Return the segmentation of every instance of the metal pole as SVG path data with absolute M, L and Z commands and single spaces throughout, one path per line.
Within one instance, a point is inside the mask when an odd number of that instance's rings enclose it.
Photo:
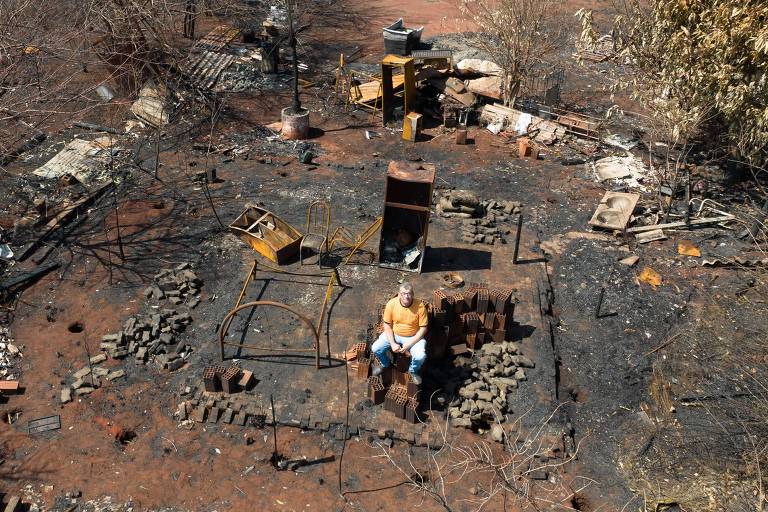
M 301 103 L 299 98 L 298 79 L 298 66 L 295 35 L 294 31 L 293 12 L 293 0 L 287 0 L 286 2 L 289 26 L 289 45 L 292 50 L 292 57 L 293 61 L 292 65 L 293 71 L 293 94 L 292 109 L 294 114 L 299 114 L 301 111 Z
M 519 247 L 521 235 L 523 219 L 522 211 L 519 215 L 518 220 L 516 236 L 513 257 L 513 264 L 517 264 L 518 262 Z
M 602 287 L 601 288 L 597 304 L 595 311 L 595 318 L 598 319 L 600 318 L 600 314 L 601 308 L 603 302 L 605 289 L 606 288 Z

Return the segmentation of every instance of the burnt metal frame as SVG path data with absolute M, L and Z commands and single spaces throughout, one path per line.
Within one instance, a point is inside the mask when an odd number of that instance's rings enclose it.
M 318 200 L 311 202 L 307 210 L 306 227 L 305 232 L 300 244 L 299 255 L 300 265 L 305 266 L 305 261 L 303 251 L 305 247 L 311 248 L 313 241 L 318 241 L 318 245 L 317 250 L 318 258 L 317 262 L 319 267 L 323 256 L 323 249 L 328 252 L 328 246 L 331 217 L 330 207 L 327 202 Z
M 334 231 L 329 240 L 328 254 L 333 251 L 337 244 L 350 247 L 350 251 L 339 266 L 348 264 L 354 254 L 361 249 L 374 234 L 381 228 L 383 217 L 377 217 L 361 234 L 356 236 L 350 233 L 345 226 L 340 226 Z M 376 256 L 372 253 L 371 264 Z
M 241 304 L 248 286 L 254 279 L 260 263 L 255 259 L 248 273 L 234 308 L 227 313 L 218 332 L 221 362 L 225 360 L 224 346 L 228 345 L 268 352 L 315 352 L 316 362 L 316 369 L 320 369 L 320 333 L 322 329 L 328 304 L 333 291 L 334 284 L 343 287 L 336 267 L 329 274 L 309 274 L 289 271 L 273 267 L 265 263 L 261 264 L 267 271 L 290 275 L 298 275 L 316 277 L 328 277 L 326 290 L 316 327 L 312 320 L 287 304 L 273 301 L 253 301 L 245 304 Z M 313 349 L 283 349 L 229 342 L 225 341 L 234 315 L 241 310 L 248 308 L 253 308 L 258 306 L 268 306 L 280 308 L 289 311 L 295 315 L 310 328 L 314 338 Z M 330 338 L 326 343 L 328 366 L 331 366 Z

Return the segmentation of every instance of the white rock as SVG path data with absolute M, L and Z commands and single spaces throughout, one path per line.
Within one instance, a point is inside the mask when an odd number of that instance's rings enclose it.
M 461 75 L 467 75 L 478 74 L 488 76 L 501 76 L 502 72 L 501 67 L 495 63 L 490 61 L 478 59 L 463 59 L 456 64 L 456 70 Z

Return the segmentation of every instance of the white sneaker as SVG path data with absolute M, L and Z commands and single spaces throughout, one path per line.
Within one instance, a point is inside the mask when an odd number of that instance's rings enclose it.
M 383 371 L 383 367 L 379 366 L 374 366 L 371 373 L 373 377 L 381 375 Z

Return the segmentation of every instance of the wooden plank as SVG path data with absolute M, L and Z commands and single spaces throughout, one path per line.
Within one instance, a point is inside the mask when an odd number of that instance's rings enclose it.
M 0 283 L 0 294 L 2 294 L 9 290 L 16 288 L 18 286 L 31 282 L 52 270 L 54 270 L 60 266 L 60 262 L 52 262 L 28 272 L 16 276 Z
M 20 497 L 18 496 L 12 496 L 8 501 L 8 502 L 4 510 L 4 512 L 15 512 L 19 505 L 20 501 Z
M 382 89 L 380 80 L 374 80 L 374 81 L 363 83 L 350 89 L 351 101 L 358 103 L 367 103 L 375 101 L 382 97 Z M 392 80 L 393 89 L 397 89 L 403 85 L 405 78 L 403 74 L 393 75 Z
M 22 251 L 16 258 L 17 261 L 23 261 L 31 255 L 44 240 L 73 217 L 77 212 L 81 208 L 89 205 L 103 194 L 114 186 L 114 183 L 110 181 L 96 189 L 93 193 L 86 197 L 77 201 L 64 209 L 50 220 L 46 224 L 43 232 L 38 239 L 27 246 Z

